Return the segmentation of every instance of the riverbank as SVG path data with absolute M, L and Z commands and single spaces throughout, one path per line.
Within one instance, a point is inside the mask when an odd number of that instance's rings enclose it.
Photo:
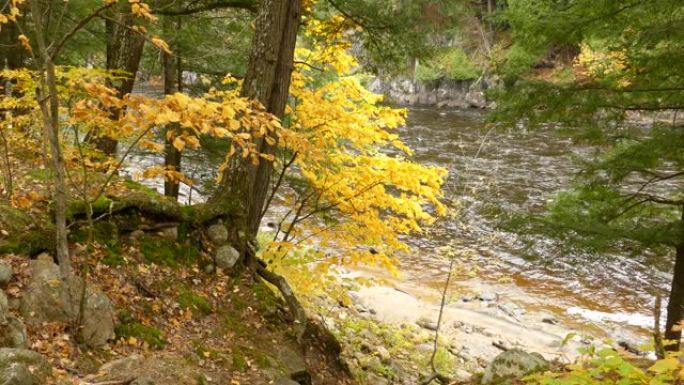
M 369 85 L 370 92 L 385 95 L 385 101 L 391 104 L 412 107 L 434 107 L 442 109 L 457 109 L 462 108 L 489 109 L 493 107 L 492 103 L 485 98 L 485 90 L 493 85 L 492 81 L 481 78 L 469 80 L 439 79 L 425 81 L 409 78 L 386 79 L 374 78 Z

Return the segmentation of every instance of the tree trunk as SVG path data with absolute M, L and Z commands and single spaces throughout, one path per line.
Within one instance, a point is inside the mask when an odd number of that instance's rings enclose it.
M 241 91 L 242 95 L 260 101 L 268 111 L 278 117 L 283 118 L 288 95 L 294 59 L 294 52 L 298 30 L 301 20 L 301 0 L 262 0 L 255 23 L 256 31 L 253 39 L 248 68 Z M 236 155 L 224 172 L 221 185 L 214 199 L 239 211 L 243 235 L 239 241 L 244 253 L 248 241 L 252 241 L 256 236 L 260 222 L 273 168 L 272 162 L 261 160 L 257 166 L 249 160 Z M 269 145 L 264 139 L 259 139 L 256 144 L 259 151 L 266 154 L 274 154 L 276 145 Z
M 130 5 L 126 5 L 127 9 L 123 12 L 116 12 L 105 21 L 107 39 L 106 56 L 106 69 L 112 71 L 118 71 L 122 79 L 118 80 L 116 84 L 112 84 L 117 91 L 118 96 L 121 97 L 132 92 L 143 50 L 145 40 L 143 35 L 131 29 L 134 25 L 134 17 L 130 12 Z M 97 149 L 108 155 L 116 155 L 118 144 L 116 139 L 98 135 L 94 133 L 96 137 L 95 142 Z M 111 115 L 118 117 L 120 111 L 114 110 Z
M 666 346 L 666 350 L 673 351 L 678 351 L 680 346 L 681 330 L 678 325 L 684 318 L 684 244 L 679 244 L 676 248 L 676 257 L 672 280 L 669 300 L 667 308 L 667 315 L 665 335 L 664 336 L 666 340 L 674 340 L 676 344 Z
M 164 84 L 164 94 L 169 95 L 182 91 L 181 79 L 182 63 L 176 43 L 173 50 L 174 54 L 169 54 L 162 51 L 162 60 Z M 165 146 L 165 168 L 180 172 L 181 170 L 181 154 L 173 145 L 173 140 L 169 140 L 167 135 Z M 179 183 L 166 177 L 164 187 L 165 196 L 173 197 L 177 199 L 179 195 Z M 166 127 L 166 131 L 178 131 L 180 127 L 178 123 L 170 124 Z M 169 32 L 171 29 L 169 20 L 165 20 L 164 26 Z M 176 31 L 180 30 L 180 20 L 178 17 L 175 24 Z
M 39 1 L 31 1 L 31 12 L 35 26 L 38 47 L 39 71 L 39 82 L 36 93 L 43 119 L 45 139 L 48 143 L 53 169 L 53 180 L 54 184 L 53 193 L 55 220 L 56 254 L 62 276 L 66 278 L 72 274 L 71 262 L 68 247 L 66 220 L 66 210 L 68 195 L 66 181 L 66 173 L 63 155 L 60 142 L 59 123 L 59 97 L 57 89 L 57 79 L 53 59 L 48 51 L 46 42 L 44 38 L 43 21 L 43 4 Z

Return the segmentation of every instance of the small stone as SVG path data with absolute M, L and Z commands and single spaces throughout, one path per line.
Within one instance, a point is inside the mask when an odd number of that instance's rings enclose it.
M 210 274 L 214 273 L 216 269 L 214 264 L 210 264 L 212 263 L 208 264 L 204 267 L 204 271 L 206 274 Z
M 454 374 L 454 379 L 459 382 L 469 382 L 472 378 L 473 377 L 472 373 L 460 368 L 457 368 Z
M 479 300 L 486 302 L 496 302 L 498 299 L 498 294 L 493 292 L 483 292 L 478 296 Z
M 12 267 L 9 263 L 4 261 L 0 261 L 0 285 L 4 285 L 8 284 L 11 280 L 13 273 Z
M 144 236 L 145 232 L 142 230 L 138 229 L 130 233 L 129 237 L 131 238 L 129 239 L 135 240 L 139 239 Z
M 225 244 L 228 240 L 228 236 L 229 236 L 228 232 L 226 228 L 223 224 L 218 223 L 210 226 L 207 230 L 207 236 L 212 243 L 216 245 L 221 245 Z
M 508 302 L 503 304 L 499 304 L 498 307 L 501 310 L 506 314 L 514 318 L 516 318 L 524 314 L 525 314 L 525 310 L 523 309 L 518 305 L 512 302 Z
M 519 349 L 512 349 L 498 355 L 487 367 L 481 382 L 484 385 L 499 383 L 506 381 L 514 381 L 530 374 L 546 370 L 549 368 L 549 363 L 538 353 L 528 353 Z
M 215 261 L 218 268 L 225 269 L 230 269 L 234 267 L 240 258 L 240 251 L 229 245 L 225 245 L 218 248 L 216 252 Z
M 540 321 L 543 323 L 554 325 L 558 324 L 560 322 L 556 319 L 551 317 L 545 317 Z
M 389 351 L 383 346 L 378 346 L 376 349 L 376 353 L 377 353 L 382 362 L 386 364 L 390 362 L 391 358 L 391 355 Z
M 438 324 L 435 322 L 431 320 L 423 318 L 421 318 L 416 322 L 419 326 L 428 330 L 435 331 L 438 329 Z
M 24 349 L 28 346 L 28 340 L 26 327 L 20 319 L 11 315 L 7 315 L 4 323 L 0 324 L 0 347 Z
M 168 240 L 175 241 L 178 239 L 178 229 L 177 225 L 172 227 L 167 227 L 163 229 L 159 232 L 159 235 L 163 238 Z
M 430 343 L 423 343 L 416 346 L 415 349 L 420 352 L 432 352 L 434 348 L 434 345 Z

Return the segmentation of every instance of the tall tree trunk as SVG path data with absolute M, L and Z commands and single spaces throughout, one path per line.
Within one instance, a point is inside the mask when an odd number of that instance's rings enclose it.
M 59 132 L 59 97 L 57 89 L 57 80 L 55 66 L 44 37 L 43 20 L 43 5 L 41 1 L 31 1 L 31 12 L 35 26 L 36 40 L 38 45 L 39 73 L 39 83 L 37 87 L 36 97 L 39 104 L 43 121 L 45 139 L 48 143 L 54 173 L 53 180 L 54 184 L 53 193 L 55 220 L 56 248 L 56 254 L 62 276 L 66 278 L 72 274 L 71 262 L 68 247 L 66 220 L 66 207 L 68 196 L 66 181 L 66 173 Z
M 134 17 L 130 12 L 130 5 L 126 4 L 126 9 L 121 12 L 116 11 L 106 19 L 105 23 L 107 39 L 106 56 L 106 69 L 112 71 L 119 71 L 122 78 L 113 85 L 119 97 L 132 93 L 136 75 L 142 55 L 145 40 L 143 35 L 133 30 L 134 22 Z M 108 155 L 116 155 L 118 144 L 116 139 L 103 136 L 98 136 L 96 132 L 95 144 L 99 150 Z M 118 117 L 120 111 L 112 111 L 113 117 Z
M 260 101 L 268 111 L 278 117 L 283 119 L 289 91 L 297 35 L 301 20 L 301 0 L 263 0 L 260 4 L 258 14 L 255 22 L 256 30 L 253 40 L 248 67 L 241 91 L 242 95 Z M 222 183 L 213 199 L 239 211 L 242 221 L 240 229 L 243 233 L 239 240 L 244 253 L 247 242 L 254 239 L 258 230 L 273 168 L 272 162 L 261 160 L 257 166 L 249 160 L 236 155 L 223 173 Z M 259 139 L 256 144 L 259 151 L 266 154 L 274 154 L 276 145 L 269 145 L 264 139 Z
M 676 246 L 676 256 L 670 292 L 669 302 L 667 308 L 667 316 L 665 333 L 664 335 L 666 340 L 675 340 L 677 344 L 665 346 L 666 350 L 672 351 L 676 351 L 680 349 L 681 329 L 679 323 L 684 320 L 684 243 L 681 243 Z M 684 208 L 682 211 L 684 221 Z
M 182 81 L 181 77 L 182 69 L 182 62 L 177 44 L 174 44 L 173 55 L 162 51 L 162 60 L 164 84 L 164 94 L 169 95 L 182 91 Z M 173 145 L 173 140 L 169 140 L 166 135 L 165 152 L 165 168 L 180 172 L 181 170 L 181 153 Z M 166 177 L 164 187 L 165 195 L 171 197 L 178 198 L 179 194 L 179 183 Z M 176 122 L 175 124 L 169 124 L 166 128 L 167 131 L 178 131 L 180 127 Z M 180 18 L 176 18 L 175 26 L 176 31 L 180 30 Z M 165 20 L 165 29 L 170 30 L 170 20 Z

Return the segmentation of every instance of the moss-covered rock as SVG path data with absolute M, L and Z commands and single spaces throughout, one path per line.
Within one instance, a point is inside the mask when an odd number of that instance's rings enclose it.
M 0 202 L 0 227 L 3 231 L 0 234 L 0 254 L 14 254 L 34 256 L 44 251 L 49 251 L 53 250 L 55 246 L 54 233 L 49 225 L 36 223 L 34 219 L 28 212 L 15 208 Z

